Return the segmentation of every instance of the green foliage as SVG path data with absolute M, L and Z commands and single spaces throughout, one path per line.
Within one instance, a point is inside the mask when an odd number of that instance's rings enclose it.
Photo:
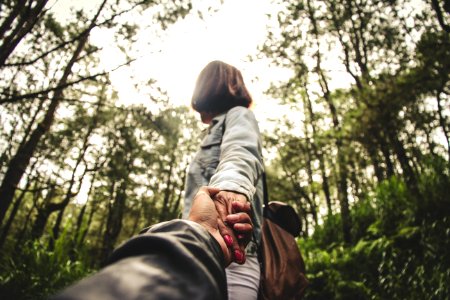
M 342 225 L 341 217 L 339 214 L 330 215 L 324 218 L 324 222 L 322 226 L 317 226 L 314 231 L 312 238 L 319 247 L 325 248 L 332 247 L 343 242 Z
M 405 183 L 395 177 L 381 183 L 377 188 L 374 201 L 377 209 L 377 218 L 382 232 L 390 235 L 394 233 L 402 221 L 411 219 L 412 207 L 412 199 L 408 195 Z
M 352 223 L 353 225 L 351 231 L 353 239 L 357 241 L 369 234 L 370 234 L 370 230 L 371 226 L 377 219 L 376 213 L 373 205 L 369 199 L 364 199 L 358 202 L 353 206 L 351 211 Z
M 450 259 L 446 254 L 450 245 L 450 223 L 448 199 L 448 189 L 450 182 L 447 168 L 441 159 L 431 159 L 419 179 L 421 190 L 421 197 L 411 194 L 404 182 L 394 177 L 379 184 L 373 196 L 368 197 L 355 205 L 352 210 L 354 228 L 352 230 L 354 245 L 344 246 L 340 237 L 332 238 L 339 219 L 334 216 L 327 218 L 322 225 L 317 227 L 312 238 L 299 241 L 307 267 L 308 277 L 311 283 L 307 291 L 305 299 L 447 299 L 450 295 Z
M 28 299 L 32 300 L 47 299 L 49 295 L 55 294 L 59 290 L 92 272 L 86 264 L 88 260 L 82 253 L 82 249 L 78 249 L 76 253 L 72 253 L 73 247 L 72 241 L 67 235 L 65 231 L 55 243 L 54 249 L 50 251 L 48 245 L 39 241 L 31 241 L 23 245 L 17 254 L 8 258 L 4 257 L 0 263 L 0 293 L 4 299 Z

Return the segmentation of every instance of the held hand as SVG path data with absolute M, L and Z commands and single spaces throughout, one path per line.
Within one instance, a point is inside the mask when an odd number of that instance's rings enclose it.
M 218 228 L 226 243 L 234 255 L 234 261 L 240 264 L 245 263 L 245 248 L 251 239 L 253 227 L 250 216 L 251 209 L 250 204 L 244 195 L 237 193 L 225 191 L 222 191 L 214 196 L 214 200 L 219 217 Z M 234 239 L 233 236 L 237 236 L 238 240 Z
M 208 187 L 201 187 L 196 195 L 193 200 L 191 208 L 188 219 L 197 223 L 201 225 L 208 230 L 211 235 L 216 239 L 220 246 L 224 255 L 225 261 L 225 266 L 227 266 L 232 262 L 233 256 L 227 246 L 218 228 L 220 219 L 214 202 L 212 199 L 213 196 L 217 194 L 220 190 L 216 188 Z

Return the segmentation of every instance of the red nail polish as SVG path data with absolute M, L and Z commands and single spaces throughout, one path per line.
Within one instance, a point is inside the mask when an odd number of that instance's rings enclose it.
M 232 236 L 227 235 L 223 235 L 225 236 L 223 237 L 225 242 L 228 247 L 231 247 L 233 243 L 233 241 L 231 237 Z
M 244 257 L 243 253 L 239 250 L 235 250 L 234 253 L 234 255 L 236 262 L 241 263 L 243 262 L 244 258 Z

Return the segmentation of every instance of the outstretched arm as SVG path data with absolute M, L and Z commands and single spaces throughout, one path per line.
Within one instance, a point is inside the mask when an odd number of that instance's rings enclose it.
M 145 233 L 131 239 L 115 250 L 110 260 L 109 265 L 94 275 L 68 288 L 52 299 L 200 299 L 226 299 L 227 295 L 224 269 L 231 261 L 230 253 L 223 239 L 219 234 L 217 226 L 218 215 L 210 195 L 217 193 L 217 189 L 201 188 L 194 200 L 190 215 L 188 220 L 175 220 L 158 224 L 152 227 Z
M 253 203 L 253 199 L 256 189 L 256 184 L 263 170 L 261 148 L 261 138 L 257 122 L 252 112 L 246 108 L 242 107 L 235 107 L 228 111 L 225 121 L 225 128 L 222 140 L 219 163 L 215 173 L 211 179 L 209 185 L 220 188 L 222 191 L 215 196 L 216 204 L 221 219 L 224 223 L 229 225 L 229 227 L 223 226 L 219 221 L 219 229 L 225 238 L 232 228 L 239 240 L 232 240 L 231 248 L 234 255 L 234 260 L 241 264 L 245 262 L 245 247 L 251 238 L 253 226 L 249 218 L 250 210 L 249 203 Z M 241 218 L 227 216 L 236 212 L 243 212 L 247 213 L 247 217 L 241 213 Z M 236 207 L 240 207 L 242 210 L 237 210 Z

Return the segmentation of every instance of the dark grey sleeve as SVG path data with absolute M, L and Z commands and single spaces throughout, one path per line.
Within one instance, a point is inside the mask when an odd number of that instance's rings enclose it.
M 61 292 L 51 299 L 100 299 L 104 300 L 115 299 L 227 299 L 226 279 L 224 269 L 224 260 L 222 252 L 218 243 L 203 227 L 193 222 L 182 220 L 174 220 L 153 226 L 147 232 L 129 240 L 115 250 L 108 265 L 93 276 L 85 279 Z

